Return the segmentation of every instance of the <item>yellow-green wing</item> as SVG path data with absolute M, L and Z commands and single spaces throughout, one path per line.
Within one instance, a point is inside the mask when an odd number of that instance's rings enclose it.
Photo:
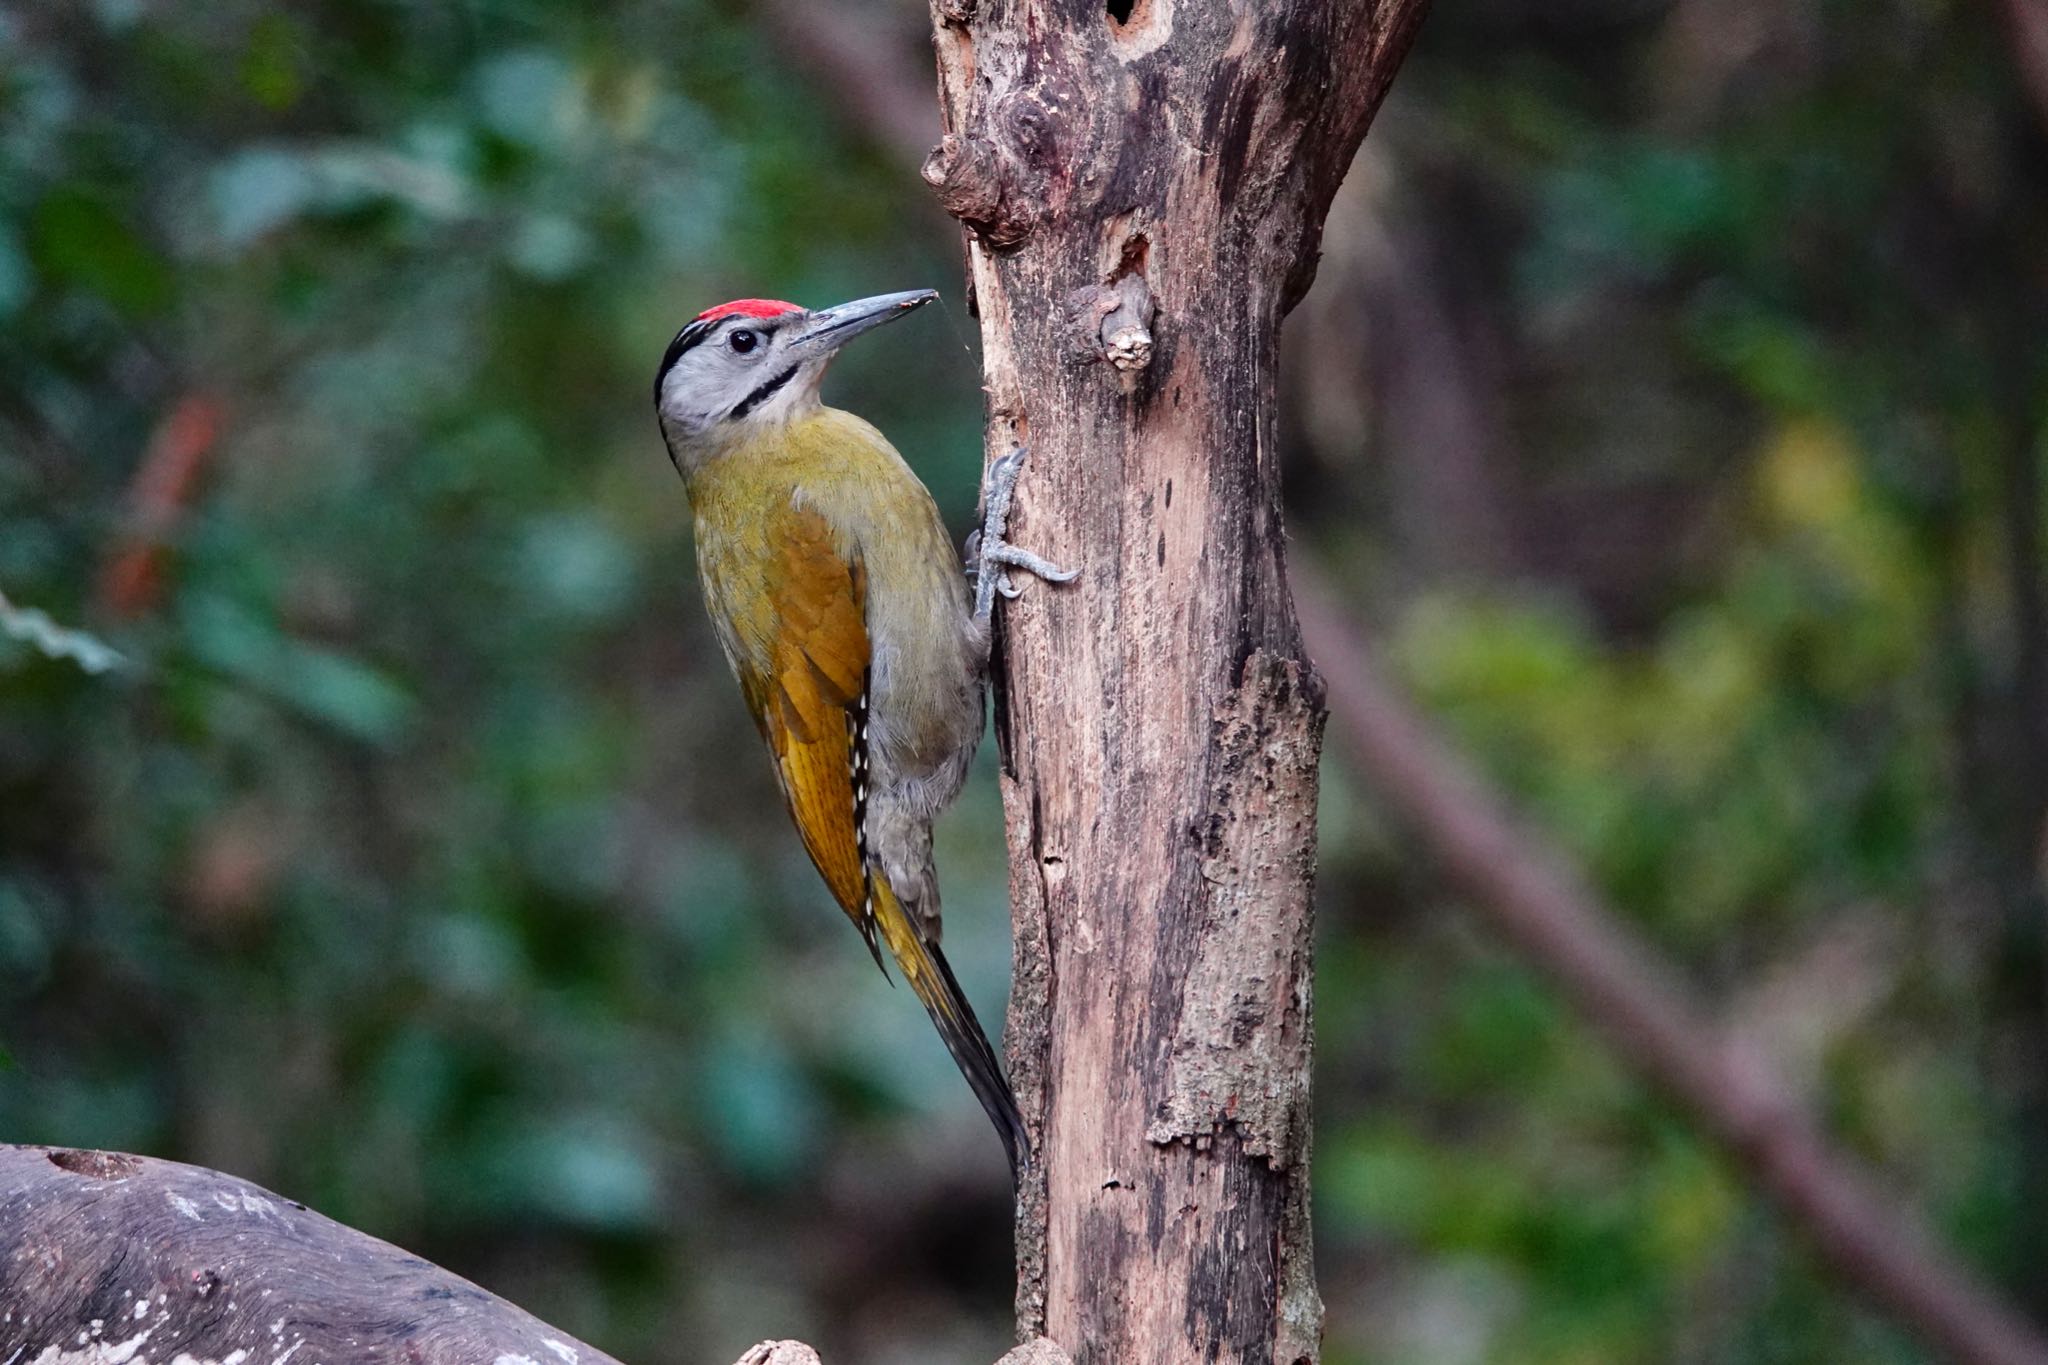
M 765 582 L 773 623 L 764 647 L 755 658 L 739 661 L 743 691 L 776 760 L 782 790 L 805 847 L 835 899 L 873 945 L 873 930 L 859 821 L 863 802 L 856 798 L 856 754 L 865 783 L 864 731 L 870 644 L 864 616 L 865 572 L 857 558 L 851 562 L 838 551 L 826 520 L 814 510 L 792 507 L 770 527 Z

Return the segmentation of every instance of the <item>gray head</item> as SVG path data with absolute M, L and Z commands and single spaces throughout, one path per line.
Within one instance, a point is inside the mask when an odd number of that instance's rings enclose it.
M 756 426 L 786 422 L 816 406 L 818 385 L 831 358 L 846 341 L 936 299 L 936 291 L 918 290 L 870 297 L 814 312 L 776 300 L 741 299 L 706 310 L 679 332 L 668 347 L 655 380 L 654 397 L 661 429 L 678 464 L 693 451 L 715 449 Z

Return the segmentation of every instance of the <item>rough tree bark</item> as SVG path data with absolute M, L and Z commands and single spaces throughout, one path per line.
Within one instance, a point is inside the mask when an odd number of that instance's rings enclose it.
M 982 329 L 991 457 L 1026 442 L 1034 453 L 1018 498 L 1017 539 L 1083 571 L 1071 589 L 1034 588 L 1005 612 L 998 707 L 1017 947 L 1008 1043 L 1018 1093 L 1039 1128 L 1038 1157 L 1019 1192 L 1019 1335 L 1049 1335 L 1084 1365 L 1100 1362 L 1306 1362 L 1317 1358 L 1321 1322 L 1308 1228 L 1311 898 L 1322 697 L 1303 654 L 1285 579 L 1274 427 L 1277 329 L 1312 280 L 1323 216 L 1422 14 L 1422 0 L 1274 0 L 1213 5 L 1137 0 L 933 0 L 945 133 L 924 174 L 966 230 L 970 283 Z

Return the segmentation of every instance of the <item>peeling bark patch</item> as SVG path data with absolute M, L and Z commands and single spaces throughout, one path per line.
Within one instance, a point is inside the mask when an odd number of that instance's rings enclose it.
M 49 1163 L 72 1173 L 100 1180 L 121 1180 L 133 1174 L 142 1167 L 140 1159 L 126 1154 L 93 1151 L 64 1149 L 51 1151 L 46 1155 Z
M 1119 250 L 1118 266 L 1104 283 L 1113 284 L 1126 277 L 1134 275 L 1145 276 L 1149 265 L 1151 242 L 1146 232 L 1138 231 L 1126 236 Z
M 1173 31 L 1173 0 L 1107 0 L 1106 8 L 1110 31 L 1118 57 L 1127 62 L 1154 52 L 1171 39 Z
M 1181 1017 L 1167 1071 L 1168 1085 L 1145 1136 L 1153 1143 L 1198 1142 L 1232 1128 L 1242 1135 L 1244 1150 L 1283 1170 L 1300 1158 L 1307 1137 L 1303 1076 L 1309 1067 L 1308 962 L 1318 755 L 1322 718 L 1320 697 L 1304 664 L 1254 650 L 1236 688 L 1216 717 L 1208 809 L 1192 830 L 1207 898 L 1189 966 L 1179 989 Z
M 1280 1206 L 1284 1197 L 1284 1181 L 1278 1174 L 1253 1163 L 1231 1164 L 1223 1193 L 1229 1218 L 1212 1215 L 1213 1233 L 1202 1242 L 1193 1259 L 1183 1328 L 1191 1342 L 1218 1341 L 1218 1325 L 1230 1322 L 1272 1321 L 1278 1309 L 1277 1295 L 1281 1279 Z M 1246 1238 L 1245 1228 L 1261 1229 L 1265 1235 Z

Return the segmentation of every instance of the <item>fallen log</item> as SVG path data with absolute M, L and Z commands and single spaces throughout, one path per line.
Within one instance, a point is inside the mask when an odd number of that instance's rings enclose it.
M 243 1180 L 201 1167 L 117 1153 L 0 1144 L 0 1365 L 350 1365 L 354 1362 L 392 1362 L 396 1365 L 620 1365 L 613 1359 L 445 1269 Z

